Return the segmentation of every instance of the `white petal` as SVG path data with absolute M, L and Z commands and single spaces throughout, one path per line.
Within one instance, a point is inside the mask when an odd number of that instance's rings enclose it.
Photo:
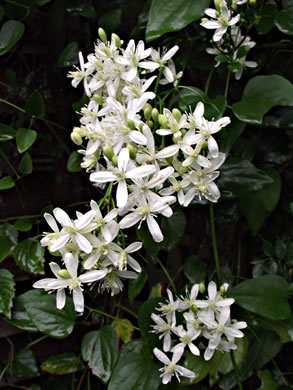
M 167 61 L 173 57 L 178 50 L 179 48 L 180 47 L 176 45 L 173 47 L 164 54 L 161 60 L 163 63 Z
M 147 139 L 143 134 L 138 131 L 131 131 L 128 135 L 131 140 L 136 143 L 140 145 L 144 145 L 147 144 Z
M 219 151 L 217 143 L 213 137 L 211 136 L 209 137 L 208 138 L 208 148 L 210 153 L 213 158 L 217 158 L 219 153 Z
M 113 181 L 117 180 L 117 176 L 115 176 L 112 172 L 104 171 L 98 171 L 100 172 L 95 172 L 91 174 L 90 175 L 90 181 L 100 183 L 104 183 Z
M 217 13 L 215 9 L 209 8 L 205 10 L 205 14 L 208 15 L 208 16 L 216 19 L 217 17 Z
M 215 282 L 213 281 L 211 281 L 208 285 L 208 295 L 211 300 L 214 300 L 216 297 L 217 291 L 217 287 Z
M 143 165 L 141 166 L 130 170 L 125 174 L 126 178 L 139 178 L 147 176 L 155 172 L 156 171 L 156 167 L 153 165 Z
M 77 232 L 76 232 L 74 237 L 77 244 L 82 251 L 88 254 L 92 251 L 92 246 L 88 240 L 81 234 Z
M 129 160 L 130 159 L 129 152 L 128 148 L 123 148 L 120 152 L 118 158 L 118 168 L 121 170 L 126 171 Z
M 139 250 L 142 246 L 142 242 L 137 242 L 139 241 L 135 242 L 134 242 L 127 247 L 126 250 L 127 253 L 132 253 Z
M 107 273 L 106 271 L 102 270 L 93 270 L 95 271 L 90 271 L 83 274 L 79 276 L 79 278 L 80 282 L 85 283 L 90 283 L 101 279 L 105 277 Z
M 80 230 L 87 226 L 92 220 L 95 217 L 96 213 L 94 210 L 91 210 L 86 213 L 80 218 L 75 222 L 75 225 L 78 230 Z
M 53 211 L 55 217 L 59 223 L 63 226 L 69 226 L 73 227 L 73 223 L 71 219 L 70 218 L 67 213 L 60 208 L 55 208 Z
M 78 263 L 78 259 L 77 255 L 75 256 L 70 253 L 66 253 L 64 257 L 64 262 L 67 270 L 71 277 L 71 278 L 75 278 L 77 275 Z
M 135 270 L 138 273 L 142 272 L 141 271 L 141 267 L 139 263 L 133 258 L 129 255 L 128 254 L 128 258 L 127 261 L 131 268 Z
M 60 310 L 64 308 L 66 301 L 66 296 L 65 291 L 63 288 L 62 290 L 58 290 L 56 296 L 56 308 Z
M 84 299 L 82 291 L 80 287 L 78 286 L 79 287 L 75 287 L 72 292 L 73 296 L 73 301 L 75 309 L 76 312 L 83 313 L 84 309 Z
M 64 247 L 70 238 L 70 234 L 68 233 L 64 233 L 62 234 L 61 234 L 53 241 L 52 245 L 49 246 L 50 251 L 53 252 L 54 252 Z
M 157 358 L 159 360 L 163 363 L 167 365 L 170 363 L 170 359 L 161 351 L 157 348 L 154 348 L 153 351 L 154 354 Z
M 155 242 L 159 242 L 163 241 L 164 238 L 159 226 L 153 216 L 149 215 L 147 218 L 147 222 L 148 228 Z
M 166 147 L 157 153 L 156 156 L 159 159 L 167 158 L 175 155 L 179 150 L 179 146 L 175 144 Z
M 56 222 L 54 218 L 51 214 L 47 213 L 46 214 L 45 212 L 44 217 L 46 220 L 46 221 L 51 228 L 54 232 L 58 232 L 59 230 L 59 229 Z
M 119 223 L 121 229 L 129 228 L 130 227 L 134 225 L 139 221 L 143 218 L 142 217 L 139 213 L 135 212 L 132 212 L 123 218 Z
M 128 198 L 128 194 L 127 185 L 126 181 L 122 180 L 124 181 L 119 181 L 116 194 L 116 198 L 117 206 L 119 207 L 123 207 L 126 205 Z

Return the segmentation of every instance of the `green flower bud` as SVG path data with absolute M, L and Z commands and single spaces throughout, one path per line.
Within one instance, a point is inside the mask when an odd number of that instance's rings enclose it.
M 113 149 L 111 145 L 105 145 L 103 148 L 103 152 L 106 157 L 110 160 L 111 160 L 114 154 Z
M 159 112 L 156 108 L 153 108 L 152 113 L 152 117 L 155 122 L 158 122 Z
M 231 11 L 232 9 L 235 13 L 236 12 L 238 11 L 238 7 L 237 4 L 233 3 L 231 6 Z
M 205 284 L 204 283 L 200 283 L 199 288 L 200 293 L 202 293 L 202 294 L 206 291 Z
M 66 279 L 71 278 L 70 274 L 69 273 L 66 269 L 60 269 L 57 273 L 57 275 L 61 277 L 61 278 L 65 278 Z
M 220 12 L 220 6 L 221 0 L 214 0 L 214 4 L 217 11 Z
M 93 97 L 94 100 L 97 104 L 102 105 L 103 105 L 104 102 L 101 96 L 97 94 L 94 94 Z
M 223 294 L 227 293 L 226 292 L 224 285 L 221 285 L 220 288 L 220 292 Z
M 249 0 L 249 5 L 252 7 L 256 7 L 257 3 L 257 0 Z
M 173 109 L 172 110 L 172 114 L 174 118 L 175 118 L 177 122 L 179 122 L 182 116 L 182 114 L 180 110 L 176 108 L 175 108 Z
M 82 138 L 78 132 L 77 131 L 73 131 L 70 135 L 70 137 L 72 141 L 73 142 L 77 145 L 81 145 L 82 143 Z
M 114 39 L 117 49 L 118 48 L 121 46 L 121 42 L 120 38 L 117 34 L 113 33 L 112 33 L 111 37 L 113 38 L 111 39 Z
M 144 110 L 147 108 L 151 108 L 152 110 L 152 106 L 148 103 L 145 103 L 143 107 L 143 111 Z
M 142 131 L 143 127 L 145 124 L 142 122 L 140 122 L 139 125 L 139 130 Z
M 111 160 L 115 166 L 118 166 L 118 155 L 116 155 L 114 154 L 111 159 Z
M 98 30 L 98 34 L 101 40 L 105 43 L 107 41 L 107 37 L 106 33 L 103 28 L 100 27 Z
M 238 322 L 236 319 L 232 319 L 231 322 L 234 324 Z
M 151 120 L 147 120 L 147 125 L 152 129 L 154 125 L 154 122 Z
M 126 145 L 129 151 L 130 158 L 134 160 L 136 157 L 137 152 L 137 148 L 133 145 L 129 143 L 126 144 L 128 145 Z
M 127 119 L 127 122 L 126 120 L 128 128 L 132 130 L 136 130 L 135 124 L 134 123 L 131 119 Z
M 161 114 L 159 114 L 158 121 L 159 119 L 159 123 L 162 127 L 163 128 L 167 128 L 168 124 L 168 118 L 165 116 Z
M 191 308 L 191 311 L 196 315 L 198 311 L 198 308 L 194 303 Z
M 185 130 L 187 129 L 181 129 L 180 131 L 183 137 L 185 135 L 187 131 Z
M 208 142 L 205 140 L 201 140 L 200 143 L 201 143 L 201 147 L 202 149 L 206 149 L 208 145 Z
M 152 115 L 152 108 L 150 107 L 146 107 L 144 110 L 144 116 L 146 120 L 150 120 Z

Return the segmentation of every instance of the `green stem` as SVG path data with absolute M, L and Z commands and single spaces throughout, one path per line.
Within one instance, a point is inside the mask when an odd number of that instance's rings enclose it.
M 229 69 L 228 72 L 226 82 L 225 89 L 225 93 L 224 95 L 227 100 L 227 98 L 229 89 L 229 85 L 231 76 L 231 72 Z
M 235 358 L 234 352 L 232 349 L 230 352 L 230 355 L 232 362 L 235 374 L 235 375 L 239 390 L 243 390 L 242 384 L 238 368 Z
M 43 335 L 45 336 L 42 336 L 39 338 L 33 341 L 27 345 L 26 346 L 24 349 L 28 349 L 32 347 L 34 345 L 40 342 L 48 337 L 49 336 Z
M 166 268 L 157 256 L 156 260 L 159 264 L 166 276 L 175 294 L 177 293 L 177 291 L 174 283 L 173 280 L 170 275 Z
M 104 311 L 97 309 L 92 308 L 85 305 L 86 308 L 92 312 L 94 312 L 104 316 L 110 318 L 114 320 L 117 318 L 109 314 L 104 312 Z
M 4 223 L 12 220 L 16 220 L 24 217 L 29 218 L 36 218 L 41 217 L 41 214 L 37 214 L 33 215 L 25 215 L 17 216 L 1 219 L 0 218 L 0 223 Z
M 12 107 L 24 113 L 25 113 L 25 110 L 18 106 L 4 99 L 0 98 L 0 102 L 4 103 L 11 106 Z
M 204 91 L 207 96 L 208 94 L 209 88 L 211 80 L 212 77 L 215 70 L 215 67 L 213 67 L 210 71 L 207 79 L 205 87 L 205 91 Z
M 117 306 L 115 307 L 119 308 L 128 313 L 137 319 L 138 317 L 138 316 L 135 312 L 128 308 L 123 305 L 122 305 L 119 303 L 115 305 Z
M 220 264 L 217 246 L 216 236 L 215 227 L 214 212 L 213 203 L 210 203 L 210 209 L 209 207 L 210 215 L 210 223 L 212 239 L 212 243 L 214 258 L 216 269 L 218 281 L 219 284 L 222 285 L 222 279 L 221 275 Z
M 237 262 L 237 271 L 236 280 L 236 284 L 238 284 L 240 279 L 241 263 L 241 240 L 239 239 L 238 245 Z
M 161 65 L 158 76 L 157 77 L 155 86 L 154 91 L 155 94 L 157 94 L 157 89 L 158 91 L 159 84 L 163 71 L 164 67 L 162 66 Z
M 0 154 L 10 168 L 16 176 L 18 180 L 19 179 L 21 178 L 21 177 L 17 172 L 15 168 L 12 165 L 4 153 L 4 151 L 3 153 L 0 149 Z

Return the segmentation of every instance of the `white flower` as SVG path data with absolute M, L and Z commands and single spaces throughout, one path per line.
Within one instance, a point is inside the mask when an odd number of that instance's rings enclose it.
M 91 209 L 95 211 L 95 215 L 93 219 L 93 223 L 94 221 L 97 225 L 97 228 L 100 228 L 103 235 L 106 240 L 111 241 L 113 240 L 112 232 L 109 230 L 109 226 L 108 223 L 114 219 L 117 215 L 118 214 L 118 210 L 116 209 L 112 209 L 104 218 L 102 215 L 98 204 L 94 201 L 92 199 L 90 203 Z
M 160 47 L 158 50 L 152 49 L 151 53 L 152 61 L 158 63 L 160 67 L 161 66 L 165 64 L 165 63 L 173 57 L 178 50 L 180 48 L 176 45 L 167 51 L 165 50 L 167 49 L 163 49 L 162 57 L 161 58 L 160 51 Z
M 159 337 L 159 339 L 163 338 L 163 348 L 164 352 L 168 352 L 170 350 L 171 346 L 171 334 L 174 329 L 176 324 L 174 323 L 170 317 L 167 317 L 167 322 L 166 322 L 159 316 L 153 313 L 152 314 L 151 316 L 152 320 L 157 324 L 152 326 L 154 330 L 150 331 L 153 333 L 162 333 Z
M 175 64 L 174 64 L 173 60 L 169 60 L 168 63 L 168 65 L 164 67 L 163 74 L 165 77 L 165 78 L 160 80 L 160 84 L 164 85 L 169 83 L 173 83 L 174 87 L 178 86 L 179 80 L 183 75 L 183 72 L 181 71 L 177 73 L 176 72 Z
M 104 291 L 108 291 L 112 294 L 110 295 L 113 296 L 119 294 L 123 289 L 123 283 L 121 279 L 136 279 L 137 277 L 137 273 L 130 271 L 121 271 L 113 269 L 108 269 L 108 272 L 104 279 L 101 280 L 99 288 L 99 291 L 103 292 Z
M 77 71 L 73 71 L 69 72 L 68 77 L 73 78 L 72 82 L 72 86 L 75 87 L 83 80 L 83 84 L 85 92 L 86 92 L 87 96 L 91 96 L 88 85 L 87 77 L 93 72 L 94 68 L 93 66 L 87 66 L 87 70 L 84 63 L 84 61 L 83 56 L 81 52 L 79 52 L 79 58 L 81 71 L 77 67 Z
M 201 329 L 193 329 L 189 328 L 187 331 L 182 327 L 184 326 L 180 325 L 172 331 L 179 337 L 180 343 L 176 344 L 172 349 L 171 351 L 175 353 L 176 351 L 180 350 L 184 351 L 185 347 L 188 346 L 192 354 L 198 356 L 200 355 L 200 352 L 198 348 L 191 342 L 195 340 L 196 340 L 201 333 Z
M 166 354 L 165 354 L 157 348 L 154 348 L 153 352 L 159 361 L 160 360 L 163 364 L 164 362 L 165 366 L 159 370 L 163 373 L 161 375 L 162 379 L 162 383 L 165 384 L 169 383 L 173 375 L 174 377 L 174 374 L 180 383 L 180 380 L 179 375 L 187 378 L 194 379 L 196 376 L 196 374 L 182 366 L 176 364 L 180 360 L 181 356 L 182 358 L 183 350 L 178 350 L 174 352 L 171 360 L 168 358 Z
M 142 248 L 142 243 L 140 242 L 133 242 L 128 246 L 124 249 L 115 244 L 114 243 L 115 246 L 110 249 L 114 249 L 109 252 L 109 257 L 113 264 L 114 265 L 121 271 L 126 270 L 127 268 L 127 264 L 138 273 L 142 272 L 139 263 L 129 254 L 137 251 Z
M 162 312 L 162 315 L 165 315 L 169 321 L 175 324 L 176 322 L 176 310 L 177 312 L 180 306 L 180 300 L 178 299 L 175 300 L 177 301 L 174 301 L 172 292 L 168 289 L 167 288 L 167 292 L 169 300 L 167 303 L 159 303 L 160 307 L 158 308 L 156 308 L 156 310 Z

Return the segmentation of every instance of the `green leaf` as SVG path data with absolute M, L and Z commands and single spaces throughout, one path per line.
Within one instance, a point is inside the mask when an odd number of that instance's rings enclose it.
M 134 331 L 134 328 L 132 324 L 128 319 L 124 318 L 119 318 L 117 317 L 112 323 L 111 325 L 115 330 L 118 337 L 120 339 L 125 343 L 128 343 L 131 339 L 132 335 Z
M 29 149 L 35 141 L 37 137 L 37 132 L 34 130 L 29 129 L 25 128 L 19 128 L 16 134 L 16 142 L 19 153 L 22 153 Z
M 291 313 L 291 309 L 288 303 L 288 284 L 285 279 L 277 275 L 266 275 L 255 279 L 250 279 L 243 282 L 232 288 L 228 293 L 229 296 L 234 298 L 236 303 L 243 308 L 249 311 L 274 320 L 280 320 L 288 318 Z
M 146 347 L 151 357 L 152 355 L 153 348 L 157 347 L 159 348 L 161 347 L 161 343 L 157 335 L 153 333 L 150 333 L 153 328 L 151 327 L 155 324 L 150 315 L 153 313 L 160 314 L 155 308 L 159 307 L 159 302 L 163 302 L 167 300 L 164 298 L 151 298 L 144 302 L 141 306 L 138 313 L 138 324 L 141 332 L 147 342 Z
M 0 124 L 0 142 L 6 142 L 14 138 L 15 138 L 16 134 L 16 130 L 9 126 L 5 124 L 1 123 Z
M 244 45 L 240 47 L 237 51 L 237 58 L 241 58 L 246 56 L 251 48 L 249 45 Z
M 70 67 L 76 64 L 80 61 L 79 60 L 78 54 L 79 50 L 78 42 L 74 41 L 68 44 L 63 50 L 60 55 L 58 59 L 57 65 L 59 68 L 63 68 Z
M 237 347 L 236 351 L 234 351 L 234 355 L 237 366 L 242 362 L 245 357 L 247 353 L 248 347 L 248 341 L 246 337 L 242 337 L 244 338 L 237 338 L 235 341 L 235 345 L 236 343 Z M 217 352 L 220 353 L 221 357 L 220 363 L 217 369 L 223 374 L 226 374 L 230 372 L 234 369 L 230 353 L 227 353 Z
M 33 167 L 32 160 L 30 154 L 27 152 L 26 152 L 19 164 L 18 169 L 19 173 L 20 173 L 23 175 L 27 175 L 32 173 Z
M 259 35 L 260 34 L 265 34 L 269 32 L 274 26 L 274 15 L 275 17 L 277 11 L 277 7 L 276 4 L 265 4 L 261 9 L 261 16 L 259 21 L 258 19 L 258 24 L 256 25 L 256 29 Z
M 6 176 L 0 179 L 0 190 L 3 190 L 13 188 L 15 185 L 15 183 L 12 177 L 10 176 Z
M 228 64 L 228 69 L 232 72 L 238 72 L 240 70 L 241 66 L 242 65 L 238 62 L 233 62 L 235 63 Z
M 105 31 L 109 34 L 116 31 L 118 27 L 121 23 L 122 10 L 118 8 L 117 8 L 103 14 L 99 19 L 98 22 L 98 26 L 102 27 Z
M 252 194 L 248 194 L 241 199 L 240 206 L 248 222 L 250 228 L 253 235 L 256 236 L 259 231 L 269 216 L 277 205 L 280 197 L 281 189 L 281 181 L 280 176 L 278 172 L 272 168 L 264 168 L 263 171 L 272 178 L 273 182 L 265 185 L 259 190 Z
M 186 368 L 190 370 L 196 374 L 196 376 L 194 379 L 190 379 L 183 377 L 182 379 L 182 383 L 185 384 L 194 384 L 199 382 L 207 376 L 209 372 L 209 362 L 205 360 L 200 356 L 196 356 L 190 353 L 189 353 L 186 358 L 183 365 Z
M 17 265 L 18 266 L 25 271 L 31 273 L 44 273 L 44 265 L 43 267 L 44 260 L 43 256 L 44 252 L 44 248 L 40 245 L 39 241 L 29 238 L 21 242 L 17 245 L 14 251 L 14 258 Z
M 284 241 L 280 240 L 277 240 L 275 244 L 275 251 L 277 258 L 282 260 L 285 259 L 287 252 L 287 247 Z
M 50 2 L 52 0 L 34 0 L 37 5 L 42 6 Z
M 264 116 L 270 109 L 276 106 L 293 106 L 293 85 L 286 79 L 278 75 L 266 75 L 264 76 L 257 76 L 249 80 L 243 92 L 242 100 L 232 105 L 232 110 L 236 117 L 242 121 L 252 124 L 261 124 Z
M 9 238 L 14 244 L 17 244 L 18 240 L 18 233 L 14 226 L 8 223 L 5 223 L 0 225 L 0 236 L 5 236 Z
M 205 10 L 209 5 L 209 0 L 194 1 L 192 0 L 152 0 L 152 2 L 149 14 L 146 32 L 146 41 L 149 42 L 168 32 L 174 32 L 182 29 L 190 23 L 201 18 L 203 15 Z
M 130 302 L 133 302 L 134 298 L 140 293 L 144 286 L 148 278 L 147 271 L 146 273 L 145 269 L 142 269 L 142 270 L 136 279 L 128 281 L 128 296 L 130 300 Z
M 15 245 L 8 236 L 0 236 L 0 262 L 1 262 L 12 253 L 13 250 Z
M 32 351 L 28 349 L 22 349 L 14 358 L 12 364 L 12 375 L 16 377 L 20 377 L 27 376 L 31 377 L 34 376 L 38 376 L 38 369 L 36 360 L 34 355 Z
M 42 293 L 41 291 L 34 289 L 35 290 L 30 290 L 14 299 L 10 322 L 17 327 L 21 329 L 25 330 L 29 332 L 38 332 L 38 329 L 31 320 L 28 315 L 25 309 L 25 303 L 35 299 L 39 299 Z
M 287 35 L 293 36 L 293 18 L 292 11 L 284 10 L 280 10 L 275 16 L 274 23 L 279 30 L 283 33 Z
M 181 239 L 184 234 L 186 226 L 186 218 L 184 213 L 182 209 L 176 208 L 170 218 L 163 218 L 161 225 L 162 232 L 164 236 L 164 240 L 160 244 L 162 250 L 170 251 L 176 247 L 179 243 Z
M 41 119 L 45 117 L 46 111 L 44 100 L 41 94 L 38 90 L 35 90 L 29 97 L 26 103 L 24 108 L 27 114 L 33 117 L 41 118 Z
M 74 373 L 80 371 L 84 368 L 83 364 L 79 358 L 75 354 L 71 353 L 62 353 L 64 354 L 59 354 L 51 357 L 45 361 L 41 365 L 41 369 L 44 371 L 54 375 L 65 375 Z
M 0 313 L 2 313 L 8 318 L 10 318 L 11 314 L 12 301 L 14 296 L 14 288 L 15 284 L 13 276 L 8 270 L 4 269 L 0 269 Z
M 190 283 L 200 283 L 205 281 L 206 271 L 206 264 L 200 257 L 195 255 L 190 255 L 186 260 L 184 264 L 184 273 Z
M 219 147 L 222 153 L 228 154 L 239 137 L 243 132 L 245 130 L 246 124 L 240 121 L 232 114 L 231 117 L 231 123 L 219 133 Z
M 0 33 L 0 56 L 8 52 L 19 40 L 22 36 L 24 32 L 25 28 L 24 24 L 18 21 L 13 20 L 9 20 L 4 23 L 1 28 Z
M 113 373 L 109 383 L 108 390 L 121 390 L 121 384 L 123 384 L 123 388 L 129 390 L 157 390 L 161 382 L 158 365 L 154 361 L 150 359 L 145 358 L 139 354 L 134 352 L 131 352 L 126 355 L 123 355 L 116 365 Z
M 91 331 L 85 335 L 82 341 L 81 348 L 82 358 L 86 361 L 88 361 L 88 364 L 92 371 L 94 375 L 98 376 L 105 385 L 109 380 L 111 375 L 117 358 L 118 352 L 118 340 L 117 335 L 114 329 L 110 326 L 106 326 L 97 331 Z
M 32 227 L 30 220 L 28 217 L 22 217 L 15 222 L 14 226 L 16 230 L 24 232 L 30 231 Z
M 26 302 L 24 305 L 30 319 L 39 330 L 41 332 L 53 338 L 60 339 L 66 338 L 72 331 L 74 326 L 75 320 L 74 306 L 71 297 L 66 297 L 66 304 L 62 310 L 56 309 L 56 298 L 55 294 L 50 294 L 40 291 L 39 297 Z
M 82 155 L 76 151 L 75 151 L 71 153 L 67 162 L 67 168 L 68 172 L 74 173 L 82 171 L 82 169 L 80 165 L 82 161 Z
M 257 373 L 258 377 L 261 379 L 262 383 L 261 387 L 260 387 L 256 390 L 277 390 L 278 388 L 276 383 L 274 380 L 270 371 L 266 369 L 267 370 L 258 370 Z

